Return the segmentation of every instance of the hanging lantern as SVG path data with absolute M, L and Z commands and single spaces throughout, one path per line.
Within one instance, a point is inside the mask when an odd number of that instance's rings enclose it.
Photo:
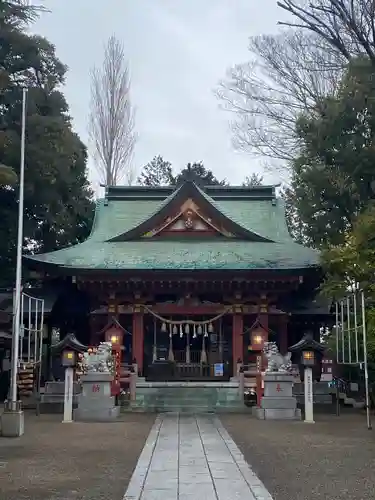
M 163 322 L 161 328 L 161 332 L 165 333 L 166 331 L 167 333 L 167 326 L 165 322 Z
M 185 334 L 189 334 L 190 332 L 190 328 L 188 322 L 185 326 Z
M 213 333 L 214 330 L 213 325 L 212 323 L 209 323 L 208 327 L 208 331 L 209 333 Z
M 180 338 L 184 337 L 183 336 L 183 327 L 181 323 L 180 325 Z
M 202 326 L 200 325 L 198 325 L 197 331 L 198 335 L 202 335 L 203 331 Z
M 204 327 L 204 337 L 208 337 L 208 333 L 207 326 L 206 324 Z
M 263 348 L 265 340 L 266 334 L 265 330 L 259 325 L 251 332 L 251 346 L 252 350 L 257 351 L 261 351 Z
M 177 327 L 175 324 L 173 327 L 172 333 L 173 331 L 173 335 L 176 335 L 178 332 Z

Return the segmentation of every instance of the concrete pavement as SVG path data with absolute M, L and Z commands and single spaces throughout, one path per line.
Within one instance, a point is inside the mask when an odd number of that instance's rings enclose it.
M 240 500 L 274 500 L 263 484 L 253 472 L 236 445 L 222 425 L 217 417 L 209 415 L 189 416 L 168 414 L 158 416 L 146 442 L 126 492 L 122 500 Z

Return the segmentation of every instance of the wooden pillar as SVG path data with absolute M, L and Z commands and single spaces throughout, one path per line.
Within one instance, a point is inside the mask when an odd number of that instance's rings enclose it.
M 241 307 L 234 307 L 233 319 L 232 342 L 232 349 L 233 371 L 233 376 L 237 376 L 237 363 L 243 361 L 243 315 Z
M 279 331 L 280 333 L 280 337 L 279 341 L 280 349 L 281 354 L 285 355 L 287 353 L 288 349 L 289 342 L 288 341 L 288 316 L 285 314 L 280 317 L 279 321 L 280 321 L 279 325 L 280 325 Z
M 99 342 L 98 337 L 98 333 L 101 329 L 98 319 L 99 318 L 91 313 L 90 316 L 89 320 L 90 336 L 88 344 L 92 346 L 93 345 L 97 345 Z
M 135 358 L 138 368 L 138 373 L 142 374 L 143 370 L 143 364 L 144 342 L 144 330 L 143 313 L 139 306 L 135 306 L 133 314 L 132 343 L 132 352 L 133 362 Z
M 268 340 L 269 322 L 268 310 L 268 306 L 267 297 L 264 295 L 261 296 L 259 312 L 258 316 L 258 320 L 261 325 L 265 331 L 266 335 L 265 342 L 269 341 Z

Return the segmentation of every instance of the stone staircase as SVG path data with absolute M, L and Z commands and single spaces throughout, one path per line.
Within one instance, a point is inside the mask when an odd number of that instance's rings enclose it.
M 330 392 L 335 399 L 338 395 L 340 402 L 341 406 L 348 408 L 360 409 L 365 407 L 365 402 L 363 396 L 359 391 L 358 384 L 351 384 L 343 379 L 335 378 L 330 385 Z M 350 387 L 353 385 L 357 386 L 355 391 Z M 337 388 L 339 389 L 337 392 Z
M 154 382 L 138 382 L 136 389 L 136 398 L 125 411 L 152 412 L 175 412 L 191 414 L 204 413 L 210 412 L 214 413 L 225 412 L 245 412 L 250 410 L 244 405 L 243 396 L 240 392 L 238 382 Z
M 330 387 L 328 386 L 327 382 L 314 382 L 313 387 L 313 398 L 314 404 L 323 405 L 332 405 L 332 396 L 330 391 Z M 298 404 L 303 405 L 304 403 L 304 383 L 298 382 L 293 385 L 293 394 L 296 398 Z
M 325 409 L 328 411 L 335 405 L 337 390 L 334 386 L 326 382 L 314 382 L 313 389 L 313 395 L 315 410 L 322 411 Z M 340 404 L 342 407 L 359 409 L 364 407 L 364 401 L 360 399 L 358 395 L 351 394 L 347 383 L 340 385 L 339 396 L 340 400 Z M 303 408 L 304 404 L 304 383 L 295 383 L 293 389 L 293 393 L 297 400 L 298 405 Z
M 64 403 L 64 395 L 65 385 L 63 381 L 50 381 L 46 382 L 44 390 L 40 397 L 40 413 L 63 413 Z M 76 382 L 74 382 L 73 387 L 73 408 L 77 407 L 78 396 L 81 391 L 80 385 Z

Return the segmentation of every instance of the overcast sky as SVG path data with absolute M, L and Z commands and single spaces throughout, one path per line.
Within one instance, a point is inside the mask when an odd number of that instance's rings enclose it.
M 44 4 L 52 11 L 43 15 L 33 30 L 46 37 L 56 46 L 57 55 L 69 68 L 65 92 L 74 121 L 74 128 L 87 144 L 87 121 L 90 83 L 89 70 L 94 65 L 100 65 L 104 43 L 113 33 L 124 42 L 132 74 L 132 100 L 136 110 L 136 130 L 139 136 L 135 152 L 134 164 L 138 170 L 158 153 L 171 162 L 176 172 L 188 163 L 200 160 L 220 178 L 226 178 L 233 184 L 240 184 L 246 175 L 256 172 L 262 173 L 259 161 L 233 150 L 229 125 L 230 115 L 221 109 L 213 91 L 229 66 L 248 60 L 247 41 L 250 35 L 277 32 L 277 21 L 283 16 L 273 0 L 45 0 Z M 99 181 L 90 161 L 90 176 L 96 188 Z M 264 180 L 278 182 L 277 178 L 266 176 Z

